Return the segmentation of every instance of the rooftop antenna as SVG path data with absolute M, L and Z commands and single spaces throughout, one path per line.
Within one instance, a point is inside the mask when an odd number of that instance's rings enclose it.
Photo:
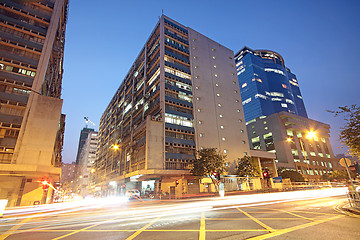
M 84 117 L 86 124 L 86 128 L 88 128 L 88 124 L 89 122 L 93 125 L 95 126 L 95 124 L 91 121 L 87 118 L 89 117 Z

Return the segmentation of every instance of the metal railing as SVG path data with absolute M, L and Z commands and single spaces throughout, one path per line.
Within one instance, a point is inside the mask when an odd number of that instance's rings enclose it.
M 360 196 L 359 192 L 358 192 L 355 190 L 350 190 L 347 195 L 349 203 L 352 208 L 356 208 L 360 210 Z

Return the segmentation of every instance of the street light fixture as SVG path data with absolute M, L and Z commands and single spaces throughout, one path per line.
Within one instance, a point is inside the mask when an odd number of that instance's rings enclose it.
M 116 144 L 112 145 L 112 147 L 113 150 L 118 150 L 119 148 L 120 147 Z

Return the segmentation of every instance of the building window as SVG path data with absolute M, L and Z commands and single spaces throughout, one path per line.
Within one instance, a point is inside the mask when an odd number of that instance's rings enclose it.
M 200 100 L 199 96 L 198 98 L 197 96 L 196 100 Z
M 204 123 L 203 122 L 199 120 L 198 123 L 200 124 Z
M 216 77 L 218 77 L 218 75 L 216 74 L 213 75 Z
M 245 130 L 240 130 L 241 133 L 245 132 L 243 131 Z
M 237 109 L 237 112 L 241 112 L 241 110 L 239 109 Z
M 217 83 L 214 85 L 217 87 L 220 85 Z
M 201 133 L 200 132 L 199 137 L 203 137 L 203 134 Z
M 221 95 L 218 93 L 215 95 L 218 97 Z
M 218 116 L 221 118 L 223 118 L 223 115 L 221 114 Z
M 217 66 L 215 65 L 212 67 L 217 68 Z
M 228 150 L 224 149 L 223 151 L 224 153 L 228 153 Z
M 246 141 L 242 141 L 242 144 L 246 144 Z
M 222 106 L 219 102 L 218 107 L 222 107 Z
M 224 126 L 222 125 L 219 127 L 222 129 L 224 129 Z
M 196 110 L 199 112 L 201 112 L 201 109 Z
M 223 136 L 222 141 L 225 141 L 227 139 L 224 137 Z

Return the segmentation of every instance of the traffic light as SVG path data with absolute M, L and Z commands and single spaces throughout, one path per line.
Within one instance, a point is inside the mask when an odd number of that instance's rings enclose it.
M 49 182 L 47 180 L 43 180 L 42 182 L 41 180 L 43 190 L 47 190 L 49 187 Z
M 176 180 L 175 183 L 176 188 L 177 187 L 179 183 L 179 180 Z
M 213 175 L 219 182 L 220 180 L 220 174 L 219 174 L 216 172 L 214 172 Z
M 266 179 L 270 178 L 270 174 L 268 170 L 267 169 L 263 172 L 263 176 L 265 180 Z

